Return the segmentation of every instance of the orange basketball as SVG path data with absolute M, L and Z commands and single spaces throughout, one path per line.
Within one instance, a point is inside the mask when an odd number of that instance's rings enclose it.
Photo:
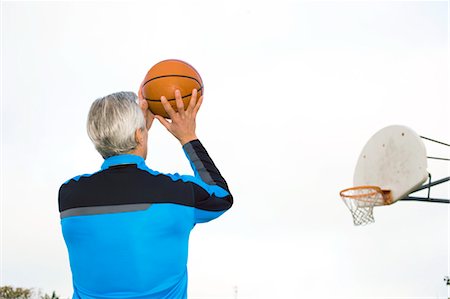
M 150 69 L 146 75 L 142 83 L 138 93 L 140 98 L 147 100 L 150 110 L 155 114 L 168 118 L 169 117 L 161 103 L 161 96 L 165 96 L 175 111 L 177 111 L 176 103 L 174 94 L 176 89 L 180 90 L 184 105 L 186 109 L 189 104 L 192 94 L 192 89 L 197 89 L 198 94 L 197 98 L 198 100 L 203 93 L 203 83 L 199 73 L 189 64 L 180 60 L 171 59 L 159 62 Z

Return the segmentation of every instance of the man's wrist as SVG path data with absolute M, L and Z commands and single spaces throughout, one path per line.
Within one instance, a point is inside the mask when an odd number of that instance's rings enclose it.
M 197 140 L 198 139 L 196 135 L 195 135 L 185 138 L 179 140 L 182 146 L 183 146 L 188 143 L 194 140 Z

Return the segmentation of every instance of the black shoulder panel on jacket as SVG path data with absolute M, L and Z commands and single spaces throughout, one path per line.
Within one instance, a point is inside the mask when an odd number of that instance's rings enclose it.
M 125 164 L 112 167 L 89 176 L 83 176 L 76 180 L 73 179 L 62 185 L 59 191 L 59 212 L 73 208 L 112 205 L 148 203 L 174 203 L 189 206 L 194 206 L 193 191 L 192 183 L 187 183 L 180 180 L 174 182 L 169 176 L 161 174 L 154 175 L 144 170 L 138 169 L 136 164 Z

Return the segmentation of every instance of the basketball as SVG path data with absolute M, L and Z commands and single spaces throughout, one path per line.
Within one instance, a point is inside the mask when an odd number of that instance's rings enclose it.
M 160 100 L 164 95 L 174 110 L 177 111 L 176 103 L 174 94 L 176 89 L 180 90 L 185 109 L 189 105 L 193 89 L 197 89 L 198 94 L 197 98 L 198 100 L 203 93 L 203 83 L 200 74 L 189 64 L 180 60 L 171 59 L 162 61 L 154 65 L 147 73 L 141 85 L 138 93 L 140 98 L 147 100 L 150 111 L 154 114 L 169 118 Z

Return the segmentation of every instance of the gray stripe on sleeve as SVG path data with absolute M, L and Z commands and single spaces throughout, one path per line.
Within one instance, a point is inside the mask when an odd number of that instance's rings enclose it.
M 201 160 L 198 156 L 193 147 L 192 144 L 188 143 L 186 144 L 185 145 L 185 150 L 188 155 L 189 156 L 197 171 L 203 181 L 208 184 L 214 185 L 216 184 L 209 173 Z
M 142 204 L 132 204 L 116 205 L 100 206 L 86 207 L 74 208 L 66 210 L 60 213 L 60 217 L 61 219 L 72 216 L 82 216 L 91 215 L 106 214 L 126 212 L 141 211 L 146 210 L 152 205 L 149 203 L 144 203 Z

